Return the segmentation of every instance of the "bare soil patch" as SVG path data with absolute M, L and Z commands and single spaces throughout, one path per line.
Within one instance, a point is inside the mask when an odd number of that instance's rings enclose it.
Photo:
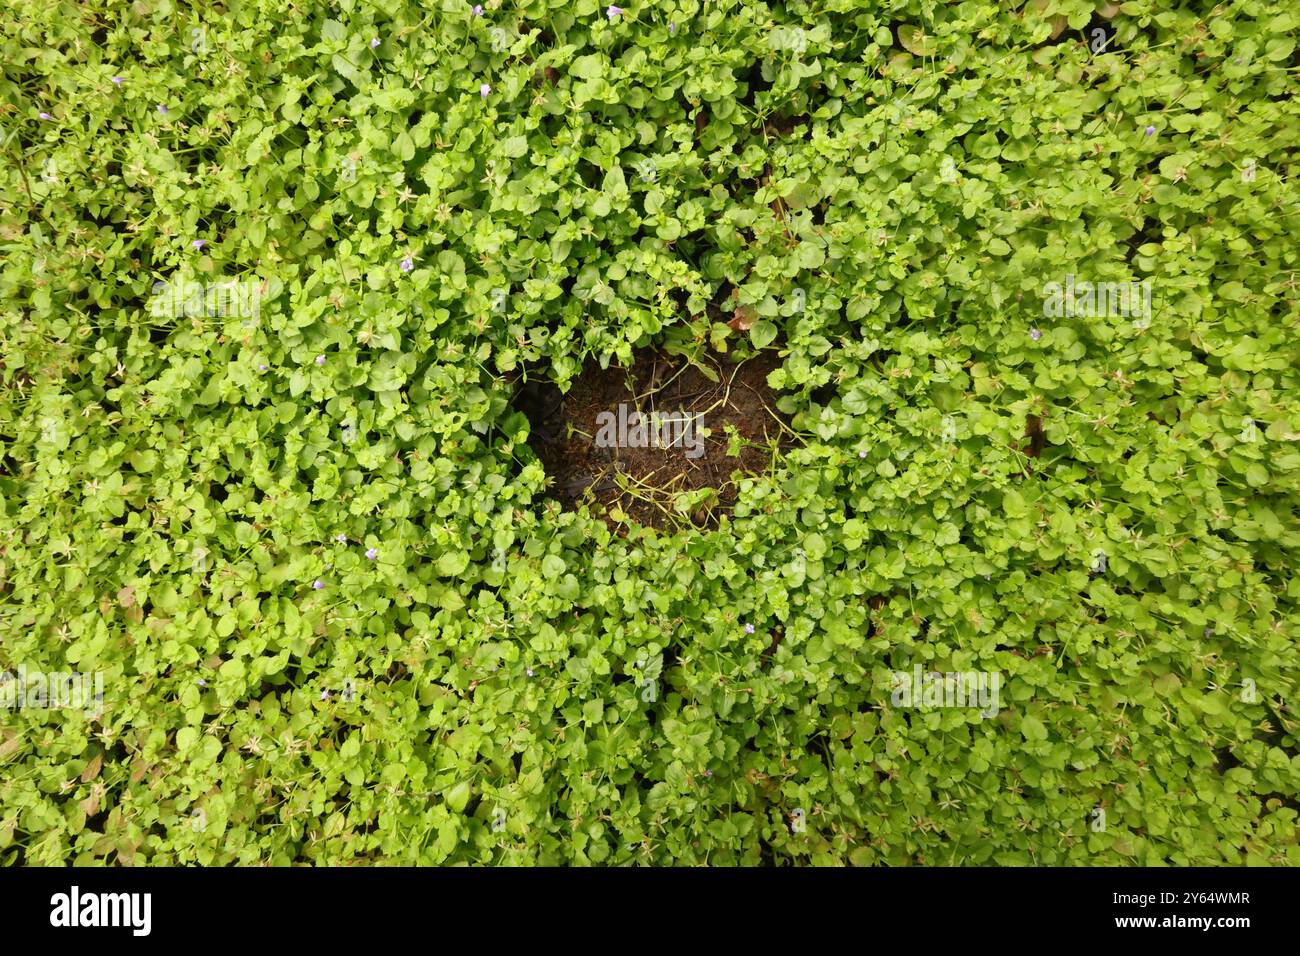
M 763 472 L 790 436 L 787 417 L 776 409 L 777 394 L 767 385 L 767 375 L 780 364 L 774 352 L 763 352 L 737 364 L 724 356 L 708 356 L 701 365 L 653 348 L 638 351 L 630 368 L 602 368 L 590 361 L 565 395 L 554 384 L 535 378 L 519 388 L 514 405 L 531 421 L 529 444 L 546 468 L 549 494 L 571 509 L 584 502 L 614 526 L 625 516 L 644 526 L 663 528 L 691 525 L 710 527 L 735 504 L 737 478 Z

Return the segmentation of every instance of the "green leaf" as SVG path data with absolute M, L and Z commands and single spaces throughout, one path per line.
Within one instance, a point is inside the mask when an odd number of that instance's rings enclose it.
M 1025 715 L 1021 721 L 1021 732 L 1026 739 L 1032 741 L 1039 741 L 1046 740 L 1048 736 L 1047 730 L 1042 721 L 1031 715 Z
M 571 65 L 568 72 L 575 77 L 586 80 L 593 80 L 603 76 L 608 65 L 606 58 L 599 54 L 590 54 L 577 58 Z
M 755 348 L 763 349 L 775 340 L 777 333 L 777 328 L 773 323 L 766 320 L 759 320 L 750 328 L 750 338 Z
M 446 796 L 446 804 L 451 811 L 457 813 L 463 813 L 467 805 L 471 792 L 470 782 L 462 781 L 451 787 Z
M 920 28 L 914 25 L 900 25 L 898 29 L 899 43 L 908 51 L 919 56 L 931 56 L 934 52 L 933 38 L 929 36 Z

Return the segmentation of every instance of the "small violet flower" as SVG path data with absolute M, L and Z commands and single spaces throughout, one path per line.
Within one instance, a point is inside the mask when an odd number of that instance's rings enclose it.
M 206 680 L 199 678 L 197 681 L 198 685 L 202 687 L 208 686 Z
M 526 673 L 528 677 L 532 677 L 534 674 L 534 672 L 532 668 L 527 668 Z
M 197 239 L 191 242 L 192 247 L 196 250 L 202 250 L 205 245 L 207 244 L 207 240 L 201 239 Z
M 370 42 L 370 47 L 372 50 L 376 48 L 380 45 L 381 41 L 377 38 L 373 38 Z
M 413 259 L 409 256 L 403 259 L 402 258 L 400 265 L 401 271 L 409 273 L 414 267 Z
M 111 82 L 115 85 L 120 87 L 124 82 L 124 78 L 120 76 L 115 76 L 111 78 Z
M 611 22 L 624 13 L 624 9 L 617 6 L 612 5 L 607 8 L 606 15 Z
M 258 365 L 260 371 L 266 371 L 269 367 L 265 364 L 259 364 L 259 367 Z
M 480 5 L 474 5 L 471 12 L 474 17 L 481 17 L 483 14 L 483 7 Z
M 51 120 L 53 119 L 52 115 L 46 112 L 40 112 L 38 115 L 40 119 L 45 120 Z
M 670 35 L 675 35 L 676 30 L 676 26 L 675 22 L 669 24 L 669 31 Z
M 748 623 L 744 625 L 744 632 L 747 634 L 751 634 L 755 633 L 755 627 L 752 623 Z
M 365 553 L 366 558 L 373 561 L 377 558 L 378 554 L 377 549 L 372 547 L 368 549 Z
M 320 590 L 324 588 L 323 582 L 318 579 L 313 582 L 312 586 L 314 590 Z
M 489 83 L 482 83 L 480 86 L 479 91 L 482 98 L 486 99 L 492 89 Z
M 347 536 L 343 533 L 339 533 L 335 539 L 339 543 L 347 543 Z
M 858 457 L 861 459 L 866 457 L 868 453 L 864 450 L 858 452 Z
M 326 362 L 326 355 L 320 355 L 315 359 L 315 364 L 319 366 L 323 366 Z
M 1148 125 L 1145 129 L 1145 134 L 1148 138 L 1152 136 L 1156 133 L 1156 129 L 1153 125 Z
M 1042 333 L 1038 328 L 1032 328 L 1029 333 L 1032 340 L 1037 341 L 1041 339 Z
M 329 693 L 328 689 L 326 689 L 321 691 L 320 698 L 318 698 L 322 701 L 327 701 L 329 698 Z
M 157 112 L 161 115 L 167 115 L 169 111 L 167 106 L 160 103 L 157 107 Z

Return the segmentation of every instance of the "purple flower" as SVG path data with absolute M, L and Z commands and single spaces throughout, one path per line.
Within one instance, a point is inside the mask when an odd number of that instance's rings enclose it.
M 324 588 L 323 582 L 318 579 L 313 582 L 312 586 L 314 590 L 320 590 Z
M 408 273 L 413 270 L 414 266 L 412 257 L 409 256 L 401 260 L 400 265 L 401 270 Z
M 111 78 L 111 82 L 120 87 L 124 82 L 124 78 L 120 76 L 115 76 Z
M 157 112 L 161 115 L 167 115 L 169 111 L 167 106 L 160 103 L 157 107 Z
M 1032 328 L 1029 333 L 1032 340 L 1037 341 L 1041 339 L 1042 333 L 1038 328 Z
M 368 549 L 365 553 L 365 557 L 370 560 L 374 560 L 378 557 L 378 552 L 376 548 L 373 547 Z
M 265 364 L 259 364 L 259 370 L 264 371 L 268 370 L 268 366 Z
M 612 21 L 624 13 L 623 9 L 617 6 L 612 5 L 607 8 L 606 13 L 609 20 Z
M 531 667 L 526 669 L 526 674 L 529 678 L 530 677 L 534 676 L 534 672 L 532 668 Z
M 472 8 L 472 15 L 476 17 L 481 17 L 483 14 L 483 7 L 480 5 L 474 5 Z
M 40 119 L 45 120 L 51 120 L 53 119 L 52 115 L 46 112 L 40 112 L 38 115 Z
M 867 456 L 867 452 L 864 450 L 858 452 L 858 456 L 861 460 L 861 458 L 865 458 Z
M 320 698 L 318 698 L 322 701 L 327 701 L 329 698 L 329 693 L 328 689 L 326 689 L 321 691 Z
M 712 777 L 714 773 L 710 770 L 706 768 L 703 775 L 706 777 Z
M 755 627 L 752 623 L 748 623 L 744 625 L 744 632 L 747 634 L 751 634 L 755 633 Z
M 676 29 L 675 22 L 669 24 L 669 31 L 670 35 L 675 35 Z
M 207 240 L 201 239 L 195 239 L 191 244 L 195 250 L 201 250 L 207 244 Z
M 199 678 L 197 681 L 198 685 L 202 687 L 208 686 L 206 680 Z
M 380 45 L 381 41 L 377 38 L 373 38 L 370 42 L 370 47 L 372 50 L 376 48 Z
M 335 538 L 336 542 L 341 543 L 347 543 L 347 536 L 343 533 L 339 533 Z
M 326 362 L 326 355 L 321 355 L 316 358 L 315 363 L 319 366 L 323 366 Z
M 1156 134 L 1156 128 L 1152 125 L 1148 125 L 1145 129 L 1145 134 L 1148 138 Z
M 486 99 L 492 89 L 489 83 L 482 83 L 480 86 L 479 91 L 482 98 Z

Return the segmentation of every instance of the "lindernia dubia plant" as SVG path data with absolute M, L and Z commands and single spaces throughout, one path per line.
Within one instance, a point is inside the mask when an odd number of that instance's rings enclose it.
M 1295 11 L 1282 4 L 929 3 L 776 5 L 418 4 L 207 5 L 182 25 L 140 5 L 83 0 L 72 18 L 16 0 L 0 11 L 5 37 L 41 36 L 42 55 L 0 58 L 10 100 L 0 206 L 0 575 L 5 669 L 105 675 L 102 710 L 13 707 L 0 728 L 0 863 L 40 865 L 912 865 L 1300 865 L 1295 835 L 1300 535 L 1300 342 L 1296 338 Z M 627 370 L 630 400 L 623 435 L 663 454 L 631 475 L 612 402 L 598 474 L 580 477 L 682 521 L 653 528 L 589 495 L 567 497 L 544 452 L 568 441 L 594 447 L 600 427 L 565 416 L 589 399 L 592 370 Z M 716 398 L 682 395 L 681 408 L 704 414 L 654 448 L 629 413 L 671 409 L 669 360 L 716 375 Z M 739 408 L 771 419 L 764 445 L 719 424 Z M 742 369 L 770 360 L 771 409 L 755 406 Z M 559 423 L 536 418 L 520 396 L 545 382 Z M 686 461 L 708 422 L 708 454 Z M 711 484 L 681 491 L 688 470 Z

